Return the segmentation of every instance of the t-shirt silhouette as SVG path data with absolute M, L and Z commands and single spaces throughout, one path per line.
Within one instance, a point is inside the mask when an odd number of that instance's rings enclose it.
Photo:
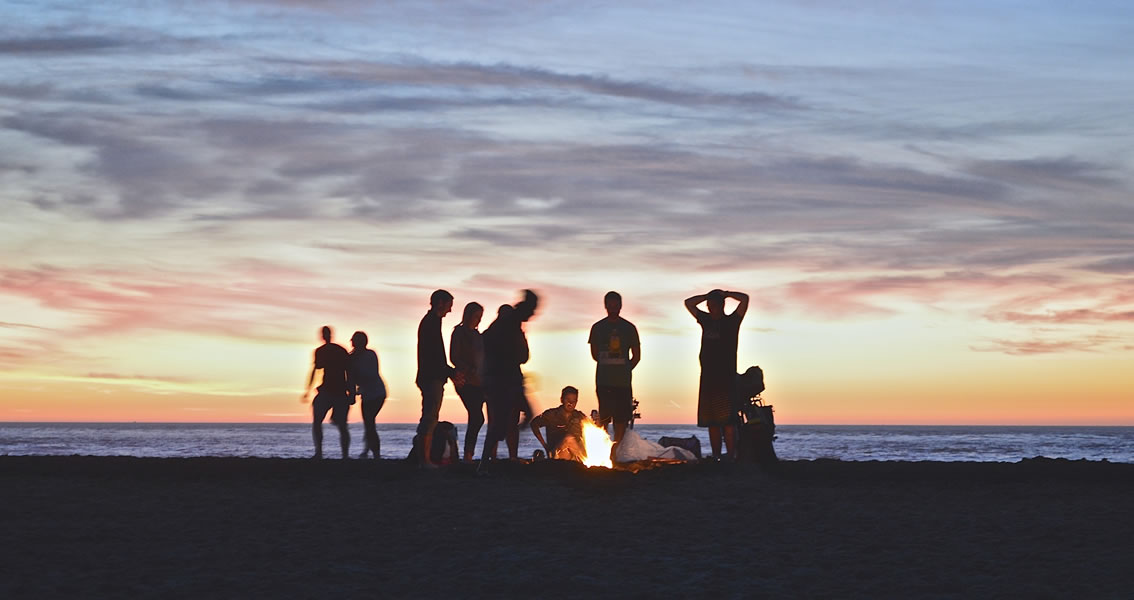
M 546 427 L 546 438 L 549 448 L 554 450 L 560 447 L 568 436 L 574 437 L 578 440 L 582 441 L 582 423 L 587 417 L 580 411 L 574 410 L 570 413 L 564 413 L 563 407 L 559 406 L 545 411 L 532 422 L 537 427 Z
M 591 329 L 588 343 L 597 350 L 598 358 L 596 370 L 596 386 L 631 387 L 632 373 L 630 362 L 629 349 L 640 345 L 637 329 L 632 323 L 620 317 L 611 318 L 607 317 L 595 323 Z
M 349 355 L 345 349 L 337 344 L 328 342 L 315 350 L 314 359 L 314 368 L 323 370 L 322 382 L 317 388 L 319 392 L 330 393 L 345 393 L 347 389 L 347 371 Z

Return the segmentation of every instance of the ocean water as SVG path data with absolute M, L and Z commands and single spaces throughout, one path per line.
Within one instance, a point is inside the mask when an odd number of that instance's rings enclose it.
M 1134 427 L 887 426 L 783 425 L 777 427 L 776 451 L 781 459 L 794 460 L 827 458 L 848 461 L 949 461 L 1012 462 L 1035 457 L 1099 460 L 1134 463 Z M 0 423 L 0 455 L 71 455 L 161 457 L 310 457 L 313 451 L 310 424 L 67 423 Z M 403 458 L 409 453 L 415 424 L 378 424 L 383 458 Z M 682 437 L 697 436 L 705 454 L 709 454 L 706 430 L 690 425 L 663 425 L 639 424 L 634 430 L 644 438 L 654 441 L 663 436 Z M 324 456 L 339 456 L 338 433 L 333 426 L 324 425 Z M 520 456 L 530 457 L 539 444 L 525 427 L 521 432 Z M 352 456 L 361 451 L 363 436 L 361 424 L 351 422 Z M 464 424 L 456 424 L 463 444 Z M 505 446 L 500 444 L 500 456 L 506 456 Z M 483 428 L 477 444 L 483 442 Z

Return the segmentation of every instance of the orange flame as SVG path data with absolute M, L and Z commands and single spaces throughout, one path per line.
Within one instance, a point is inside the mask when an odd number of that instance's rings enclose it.
M 589 467 L 595 466 L 609 468 L 614 467 L 610 457 L 613 443 L 606 431 L 587 419 L 583 424 L 583 437 L 584 449 L 583 464 Z

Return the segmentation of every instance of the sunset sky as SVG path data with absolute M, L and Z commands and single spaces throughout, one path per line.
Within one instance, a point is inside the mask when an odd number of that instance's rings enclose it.
M 643 341 L 634 387 L 647 423 L 695 422 L 699 330 L 681 300 L 717 287 L 748 292 L 753 300 L 740 337 L 740 366 L 761 364 L 780 423 L 1134 424 L 1134 6 L 1127 2 L 968 1 L 568 2 L 380 2 L 349 1 L 51 2 L 0 2 L 0 421 L 304 421 L 310 409 L 299 402 L 321 325 L 330 324 L 344 347 L 355 329 L 369 333 L 391 393 L 380 422 L 414 422 L 421 411 L 414 380 L 416 327 L 436 287 L 456 295 L 456 309 L 442 324 L 447 336 L 468 300 L 494 309 L 530 287 L 542 295 L 542 309 L 529 324 L 531 394 L 540 407 L 552 406 L 564 384 L 581 388 L 580 409 L 594 409 L 593 364 L 585 341 L 608 289 L 619 290 Z M 441 417 L 464 424 L 464 412 L 450 385 Z

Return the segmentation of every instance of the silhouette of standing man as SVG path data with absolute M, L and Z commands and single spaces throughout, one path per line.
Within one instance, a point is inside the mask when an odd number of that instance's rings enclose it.
M 529 349 L 523 326 L 534 314 L 538 303 L 538 296 L 532 290 L 524 290 L 524 299 L 514 305 L 501 305 L 497 317 L 483 334 L 485 356 L 483 381 L 488 410 L 488 424 L 481 460 L 492 460 L 496 458 L 499 440 L 505 441 L 511 459 L 518 459 L 519 422 L 520 414 L 524 401 L 524 381 L 521 365 L 529 360 Z
M 701 369 L 698 398 L 698 427 L 708 427 L 713 457 L 719 459 L 721 455 L 722 431 L 729 455 L 734 457 L 736 424 L 740 420 L 732 402 L 732 394 L 735 383 L 739 329 L 749 305 L 749 297 L 745 293 L 715 289 L 706 294 L 694 296 L 685 300 L 685 306 L 702 328 L 702 337 L 699 358 Z M 740 305 L 730 314 L 725 314 L 724 307 L 726 298 L 736 299 Z M 708 312 L 696 308 L 701 302 L 705 302 Z
M 617 292 L 611 291 L 604 296 L 604 305 L 608 316 L 592 325 L 588 341 L 592 357 L 596 362 L 596 394 L 598 398 L 600 418 L 603 426 L 609 422 L 614 422 L 614 443 L 621 442 L 633 414 L 632 371 L 641 360 L 640 342 L 636 326 L 620 316 L 622 298 Z
M 417 433 L 422 451 L 419 453 L 421 465 L 428 468 L 436 467 L 431 459 L 429 450 L 432 446 L 433 433 L 438 421 L 446 380 L 452 377 L 456 385 L 463 384 L 463 379 L 448 363 L 441 327 L 441 319 L 451 311 L 454 299 L 448 291 L 439 289 L 432 293 L 430 300 L 430 309 L 424 316 L 419 324 L 417 335 L 417 370 L 416 383 L 422 394 L 422 415 L 417 428 Z
M 313 419 L 312 432 L 315 449 L 314 458 L 321 459 L 323 437 L 322 424 L 328 412 L 331 411 L 331 421 L 339 429 L 342 458 L 347 459 L 349 451 L 350 438 L 347 426 L 347 418 L 350 406 L 353 402 L 353 397 L 348 395 L 347 372 L 349 355 L 343 347 L 331 342 L 332 334 L 330 326 L 323 326 L 321 332 L 324 344 L 315 350 L 313 365 L 307 387 L 300 401 L 306 402 L 315 379 L 315 371 L 322 369 L 322 381 L 312 402 Z

